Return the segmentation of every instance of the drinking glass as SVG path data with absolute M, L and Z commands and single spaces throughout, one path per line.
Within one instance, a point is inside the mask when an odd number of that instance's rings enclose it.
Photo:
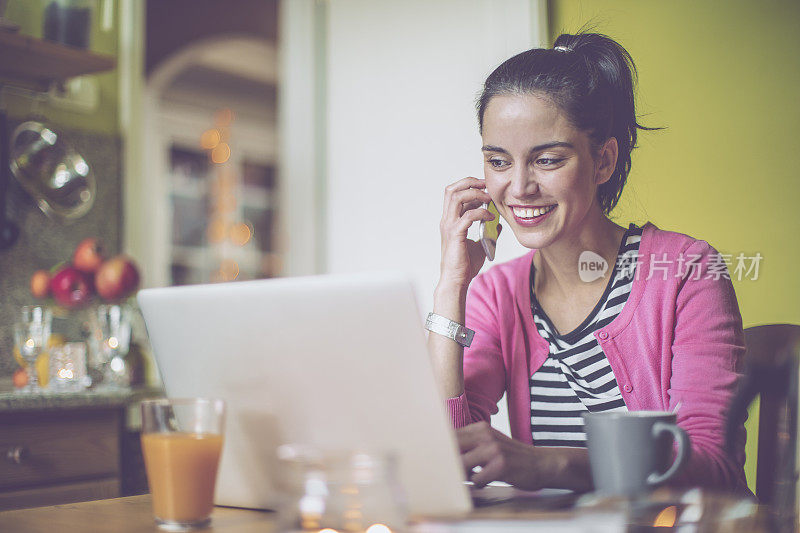
M 39 386 L 36 365 L 36 360 L 46 346 L 50 336 L 52 321 L 52 314 L 49 308 L 41 306 L 24 306 L 21 310 L 18 322 L 14 326 L 14 335 L 16 345 L 27 364 L 28 383 L 20 392 L 36 393 L 44 390 Z
M 62 134 L 56 132 L 40 122 L 28 121 L 17 127 L 12 135 L 10 150 L 10 166 L 12 173 L 24 189 L 31 195 L 38 206 L 47 216 L 60 222 L 73 220 L 84 216 L 91 208 L 95 199 L 97 186 L 94 174 L 89 164 L 67 141 Z
M 307 532 L 334 531 L 352 533 L 383 533 L 405 530 L 407 517 L 405 496 L 397 478 L 395 457 L 390 454 L 360 451 L 322 452 L 300 445 L 283 445 L 278 450 L 283 470 L 281 477 L 283 501 L 278 510 L 278 531 Z
M 218 399 L 161 399 L 144 401 L 142 405 L 142 427 L 141 442 L 147 477 L 152 499 L 154 518 L 160 528 L 175 531 L 183 531 L 208 525 L 213 508 L 213 501 L 216 478 L 223 441 L 225 414 L 225 402 Z
M 131 332 L 130 310 L 127 306 L 117 305 L 98 305 L 92 317 L 92 324 L 93 334 L 91 339 L 94 353 L 93 364 L 98 372 L 101 382 L 102 388 L 118 389 L 127 387 L 129 383 L 129 377 L 126 367 L 125 356 L 129 351 Z

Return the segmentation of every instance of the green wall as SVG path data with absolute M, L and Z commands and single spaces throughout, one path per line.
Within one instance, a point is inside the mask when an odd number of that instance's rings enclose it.
M 65 129 L 72 129 L 114 135 L 118 134 L 118 85 L 119 81 L 116 69 L 92 76 L 97 79 L 99 87 L 99 108 L 90 112 L 79 112 L 43 104 L 38 108 L 37 113 L 46 117 L 49 123 Z M 20 33 L 40 38 L 42 34 L 43 17 L 44 9 L 50 0 L 10 0 L 5 13 L 5 18 L 21 25 Z M 90 50 L 97 53 L 118 56 L 118 30 L 119 2 L 114 2 L 114 24 L 108 32 L 101 31 L 101 16 L 99 9 L 93 14 Z M 32 110 L 30 98 L 11 95 L 5 101 L 10 116 L 19 120 L 31 115 Z M 103 2 L 97 2 L 98 8 Z
M 648 0 L 549 0 L 551 42 L 560 32 L 574 33 L 588 23 L 592 29 L 615 38 L 632 54 L 639 71 L 639 114 L 644 125 L 667 127 L 665 131 L 641 133 L 628 185 L 614 216 L 621 223 L 651 221 L 661 228 L 679 231 L 706 240 L 723 253 L 752 255 L 760 251 L 762 258 L 758 280 L 734 281 L 745 327 L 767 323 L 785 322 L 800 323 L 800 278 L 795 272 L 800 262 L 800 217 L 797 213 L 800 196 L 800 106 L 796 92 L 800 86 L 800 3 L 795 1 L 695 0 L 652 1 Z M 749 438 L 746 471 L 752 489 L 755 481 L 755 438 Z M 754 436 L 757 422 L 752 417 L 747 429 Z

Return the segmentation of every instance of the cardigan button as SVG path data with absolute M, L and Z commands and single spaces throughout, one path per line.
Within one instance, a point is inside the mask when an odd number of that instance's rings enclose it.
M 606 331 L 600 331 L 598 336 L 599 336 L 600 339 L 603 340 L 607 339 L 609 335 L 608 334 Z
M 633 388 L 630 384 L 625 384 L 623 388 L 623 390 L 627 393 L 628 393 L 632 392 Z

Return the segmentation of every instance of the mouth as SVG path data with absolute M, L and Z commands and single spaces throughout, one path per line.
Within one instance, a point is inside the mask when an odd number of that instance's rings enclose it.
M 536 225 L 544 221 L 556 208 L 558 204 L 551 204 L 553 205 L 539 206 L 510 206 L 513 215 L 516 222 L 523 226 L 531 226 Z

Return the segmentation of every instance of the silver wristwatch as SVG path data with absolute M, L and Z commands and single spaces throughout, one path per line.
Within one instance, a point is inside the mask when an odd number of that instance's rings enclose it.
M 453 340 L 462 346 L 469 347 L 471 343 L 475 333 L 474 331 L 445 317 L 430 312 L 427 316 L 425 324 L 425 328 L 430 331 L 444 336 Z

